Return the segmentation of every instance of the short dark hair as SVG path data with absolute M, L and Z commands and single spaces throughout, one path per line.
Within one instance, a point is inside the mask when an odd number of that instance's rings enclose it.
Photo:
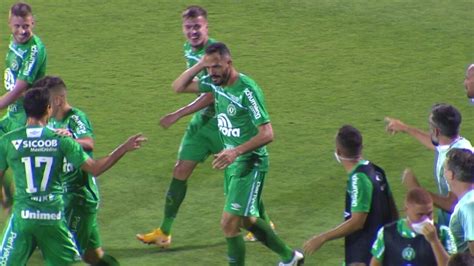
M 428 204 L 433 204 L 433 201 L 429 193 L 424 189 L 420 187 L 419 187 L 409 190 L 406 196 L 406 203 L 417 204 L 423 205 Z
M 19 2 L 13 5 L 12 6 L 10 10 L 10 16 L 16 16 L 24 18 L 32 15 L 32 10 L 31 6 L 27 4 L 22 2 Z
M 469 149 L 462 149 L 452 148 L 447 154 L 447 169 L 453 172 L 453 174 L 456 180 L 467 183 L 474 183 L 474 157 L 472 151 Z
M 59 91 L 60 90 L 66 90 L 67 88 L 65 83 L 60 77 L 56 76 L 44 76 L 44 77 L 38 80 L 34 83 L 32 87 L 42 87 L 50 91 L 55 92 Z
M 464 253 L 458 253 L 451 256 L 448 262 L 448 266 L 470 266 L 474 265 L 474 257 L 468 252 Z
M 199 6 L 195 5 L 191 5 L 193 6 L 188 6 L 182 13 L 182 17 L 183 19 L 196 18 L 201 16 L 207 19 L 207 11 L 203 8 Z
M 50 96 L 49 91 L 44 88 L 40 87 L 36 87 L 31 89 L 26 92 L 23 103 L 25 111 L 27 116 L 37 119 L 41 119 L 46 115 L 48 106 L 50 105 Z
M 226 56 L 230 57 L 231 55 L 229 50 L 225 44 L 221 42 L 217 42 L 211 44 L 206 48 L 205 53 L 209 55 L 217 52 L 218 54 L 222 56 Z
M 343 155 L 349 157 L 356 157 L 360 155 L 362 150 L 362 145 L 363 139 L 361 134 L 358 129 L 350 125 L 343 125 L 338 131 L 336 138 L 336 142 L 341 146 L 339 147 L 343 149 Z
M 459 133 L 460 126 L 462 119 L 461 114 L 454 106 L 447 104 L 436 104 L 432 106 L 431 115 L 431 120 L 434 126 L 440 129 L 442 135 L 452 138 L 457 136 Z

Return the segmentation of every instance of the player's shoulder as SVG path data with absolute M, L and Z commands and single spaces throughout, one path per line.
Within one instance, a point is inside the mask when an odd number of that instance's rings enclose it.
M 262 93 L 262 89 L 261 88 L 256 82 L 253 78 L 250 77 L 245 74 L 241 73 L 239 73 L 239 78 L 240 82 L 244 88 L 244 89 L 249 90 L 253 92 L 260 93 Z

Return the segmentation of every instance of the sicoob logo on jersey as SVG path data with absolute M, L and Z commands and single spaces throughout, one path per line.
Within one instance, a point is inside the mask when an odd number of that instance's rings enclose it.
M 240 129 L 238 128 L 233 128 L 233 126 L 229 118 L 228 118 L 226 114 L 225 114 L 222 113 L 217 116 L 218 124 L 219 131 L 225 136 L 230 137 L 240 137 Z

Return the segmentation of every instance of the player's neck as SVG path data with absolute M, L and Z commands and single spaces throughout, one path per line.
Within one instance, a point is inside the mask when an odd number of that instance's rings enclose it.
M 362 158 L 356 158 L 358 159 L 350 160 L 341 160 L 341 164 L 342 164 L 347 173 L 349 173 L 353 171 L 355 166 L 357 165 Z
M 59 121 L 60 121 L 71 111 L 72 107 L 71 105 L 70 105 L 66 102 L 58 112 L 55 116 L 55 119 Z
M 33 117 L 28 117 L 27 122 L 27 126 L 38 126 L 45 127 L 47 124 L 48 119 L 46 116 L 40 119 L 32 118 Z
M 451 187 L 452 192 L 457 196 L 458 200 L 459 200 L 467 193 L 472 190 L 474 190 L 474 185 L 473 183 L 459 182 L 459 181 L 455 183 L 457 184 L 453 184 Z
M 456 137 L 449 138 L 451 137 L 440 136 L 439 139 L 439 144 L 442 145 L 450 145 L 459 139 L 461 137 L 458 135 L 454 136 Z

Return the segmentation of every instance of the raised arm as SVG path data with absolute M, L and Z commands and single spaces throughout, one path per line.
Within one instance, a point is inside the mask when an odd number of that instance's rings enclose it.
M 198 80 L 194 78 L 205 68 L 205 65 L 204 61 L 206 57 L 205 55 L 201 60 L 192 67 L 183 72 L 172 84 L 172 86 L 175 92 L 180 93 L 199 93 Z
M 269 143 L 273 140 L 273 131 L 271 123 L 266 123 L 259 126 L 257 135 L 256 135 L 246 142 L 232 149 L 226 149 L 219 153 L 216 157 L 212 163 L 213 167 L 219 169 L 224 169 L 233 162 L 234 162 L 236 158 L 240 155 L 256 149 Z
M 92 174 L 97 177 L 98 176 L 110 168 L 124 156 L 127 152 L 135 150 L 140 148 L 142 143 L 148 140 L 140 134 L 135 135 L 130 137 L 124 143 L 120 145 L 112 152 L 108 156 L 95 160 L 91 158 L 87 159 L 81 167 L 81 169 Z
M 393 135 L 394 134 L 399 132 L 403 132 L 408 134 L 416 139 L 422 144 L 429 149 L 434 150 L 435 148 L 431 141 L 431 137 L 429 133 L 421 130 L 412 126 L 408 125 L 397 119 L 388 117 L 385 117 L 385 122 L 387 123 L 386 130 L 388 132 Z
M 168 128 L 176 122 L 183 117 L 196 112 L 212 104 L 214 100 L 212 93 L 206 93 L 202 94 L 191 103 L 179 109 L 172 113 L 170 113 L 160 118 L 160 125 L 164 128 Z

